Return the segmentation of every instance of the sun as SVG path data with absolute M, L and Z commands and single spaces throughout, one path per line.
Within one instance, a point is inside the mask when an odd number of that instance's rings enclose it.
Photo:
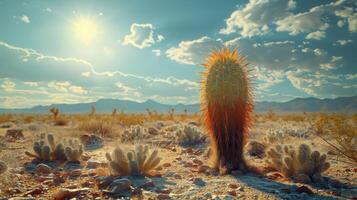
M 83 43 L 87 45 L 88 45 L 94 41 L 98 36 L 98 26 L 94 20 L 88 17 L 80 17 L 74 21 L 73 24 L 73 28 L 76 38 Z

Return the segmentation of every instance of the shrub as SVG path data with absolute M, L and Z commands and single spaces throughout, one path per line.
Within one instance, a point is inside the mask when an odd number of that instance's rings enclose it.
M 176 135 L 177 135 L 176 139 L 179 144 L 184 145 L 193 145 L 201 143 L 203 143 L 206 141 L 206 137 L 196 128 L 192 126 L 184 125 L 184 126 L 177 130 Z
M 106 156 L 108 163 L 109 168 L 111 175 L 115 176 L 134 175 L 146 175 L 160 163 L 161 158 L 158 157 L 158 151 L 156 150 L 150 153 L 149 152 L 148 146 L 138 145 L 134 151 L 130 151 L 125 154 L 123 150 L 119 147 L 115 148 L 112 154 L 107 153 Z
M 96 134 L 103 136 L 107 136 L 113 132 L 113 127 L 111 122 L 109 121 L 100 120 L 90 119 L 92 120 L 82 122 L 79 126 L 79 130 L 85 131 L 89 133 Z
M 323 180 L 321 174 L 329 168 L 330 164 L 326 160 L 326 154 L 321 155 L 319 151 L 315 151 L 311 152 L 311 148 L 305 144 L 301 144 L 296 151 L 292 146 L 286 146 L 276 145 L 275 148 L 271 148 L 267 153 L 267 159 L 266 161 L 269 166 L 279 171 L 287 177 L 293 178 L 295 180 L 299 182 L 304 182 L 308 183 L 312 181 L 315 182 L 320 182 Z

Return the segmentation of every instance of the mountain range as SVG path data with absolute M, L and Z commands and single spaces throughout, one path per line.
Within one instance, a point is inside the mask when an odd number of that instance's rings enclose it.
M 200 107 L 199 104 L 178 104 L 174 105 L 164 104 L 151 100 L 148 100 L 144 102 L 138 102 L 126 100 L 112 99 L 99 99 L 98 101 L 89 103 L 65 104 L 55 104 L 43 106 L 41 105 L 30 108 L 12 109 L 0 109 L 0 113 L 48 113 L 50 108 L 53 107 L 59 108 L 62 113 L 89 113 L 93 104 L 95 105 L 97 113 L 110 113 L 114 107 L 121 111 L 131 113 L 135 113 L 146 112 L 146 109 L 154 110 L 161 113 L 166 112 L 173 108 L 181 114 L 186 108 L 189 113 L 196 113 L 200 111 Z M 340 97 L 333 99 L 303 98 L 298 98 L 285 102 L 267 102 L 269 101 L 256 102 L 255 107 L 255 112 L 265 112 L 271 109 L 275 112 L 284 113 L 309 112 L 332 112 L 357 113 L 357 96 L 353 96 L 351 97 Z

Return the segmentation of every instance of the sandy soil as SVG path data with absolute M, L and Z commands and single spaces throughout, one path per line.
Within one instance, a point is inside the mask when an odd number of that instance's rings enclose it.
M 54 126 L 49 123 L 39 122 L 34 122 L 29 124 L 13 124 L 11 128 L 17 127 L 23 129 L 25 139 L 9 142 L 0 137 L 0 159 L 8 164 L 8 171 L 0 176 L 0 199 L 18 197 L 14 199 L 52 199 L 58 196 L 60 189 L 67 189 L 75 193 L 71 196 L 80 199 L 114 199 L 119 196 L 141 199 L 267 199 L 357 199 L 357 166 L 338 161 L 339 156 L 333 155 L 328 155 L 328 160 L 331 164 L 330 169 L 324 174 L 329 182 L 325 185 L 311 184 L 307 185 L 296 183 L 284 178 L 273 180 L 264 175 L 234 173 L 230 175 L 221 175 L 213 172 L 201 173 L 197 171 L 201 163 L 207 163 L 206 151 L 209 145 L 205 143 L 193 146 L 181 146 L 174 142 L 167 132 L 165 137 L 160 133 L 144 140 L 134 141 L 134 145 L 130 143 L 121 144 L 120 135 L 123 131 L 123 127 L 119 126 L 115 127 L 116 133 L 111 137 L 105 137 L 103 147 L 85 152 L 85 159 L 80 163 L 80 176 L 70 176 L 75 167 L 58 165 L 48 174 L 39 174 L 34 171 L 36 164 L 32 163 L 32 158 L 25 155 L 25 151 L 32 151 L 32 145 L 35 140 L 35 136 L 42 132 L 51 133 L 58 137 L 78 137 L 85 132 L 78 131 L 76 122 L 65 126 Z M 127 177 L 133 184 L 132 191 L 116 195 L 111 193 L 105 188 L 98 188 L 98 178 L 107 176 L 105 153 L 113 150 L 115 146 L 120 146 L 124 149 L 131 149 L 137 144 L 146 144 L 153 148 L 157 148 L 162 159 L 160 166 L 154 170 L 153 175 L 149 177 Z M 269 128 L 279 129 L 285 126 L 290 128 L 299 127 L 305 129 L 306 124 L 294 122 L 266 122 L 255 124 L 251 131 L 250 140 L 261 141 Z M 319 138 L 310 135 L 306 138 L 296 137 L 289 137 L 283 142 L 295 144 L 302 142 L 310 143 L 313 147 L 324 152 L 330 151 Z M 250 157 L 247 153 L 246 157 L 251 164 L 263 168 L 265 159 Z M 87 159 L 94 160 L 101 165 L 93 169 L 87 167 Z M 301 186 L 305 186 L 311 190 L 312 194 L 300 192 Z M 162 131 L 167 127 L 181 122 L 165 122 Z M 4 136 L 8 128 L 0 128 L 0 136 Z M 156 126 L 157 122 L 144 124 L 144 127 Z M 201 131 L 205 134 L 202 127 Z

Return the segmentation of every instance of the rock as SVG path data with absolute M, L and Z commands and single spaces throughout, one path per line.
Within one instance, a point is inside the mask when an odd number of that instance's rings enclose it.
M 4 123 L 0 125 L 0 128 L 10 128 L 14 125 L 11 123 Z
M 81 175 L 82 174 L 82 170 L 80 169 L 76 169 L 71 171 L 70 171 L 69 175 L 73 177 L 77 177 Z
M 160 166 L 158 167 L 156 167 L 155 170 L 160 171 L 164 168 Z
M 192 180 L 194 184 L 200 187 L 204 187 L 206 184 L 206 182 L 201 178 L 195 178 Z
M 274 180 L 282 178 L 284 178 L 284 175 L 279 172 L 270 172 L 266 174 L 267 178 Z
M 305 193 L 310 195 L 315 194 L 313 192 L 309 187 L 305 186 L 301 186 L 297 188 L 296 191 L 296 192 L 301 193 Z
M 23 130 L 21 129 L 15 128 L 13 129 L 9 129 L 7 130 L 5 135 L 6 139 L 13 140 L 24 139 Z
M 166 194 L 170 194 L 172 190 L 173 189 L 158 189 L 154 191 L 157 193 Z
M 232 189 L 237 189 L 239 186 L 238 185 L 234 183 L 231 183 L 227 186 Z
M 132 184 L 132 183 L 129 179 L 125 178 L 121 178 L 119 179 L 115 179 L 110 185 L 111 190 L 109 190 L 113 193 L 121 193 L 121 192 L 130 190 L 130 188 Z
M 229 193 L 228 194 L 232 196 L 237 196 L 237 192 L 235 190 L 231 190 L 227 192 Z
M 87 162 L 87 168 L 97 168 L 103 165 L 102 164 L 100 161 L 92 159 L 89 159 Z
M 23 195 L 24 197 L 29 196 L 36 196 L 42 194 L 44 191 L 42 187 L 37 187 L 33 189 L 24 193 Z
M 182 157 L 177 157 L 175 158 L 177 161 L 181 161 L 182 159 Z
M 83 192 L 87 192 L 91 189 L 87 188 L 73 189 L 62 188 L 54 195 L 54 199 L 57 200 L 59 200 L 70 199 L 78 195 Z
M 311 180 L 309 176 L 305 174 L 300 174 L 302 173 L 298 174 L 295 176 L 294 175 L 294 180 L 297 182 L 304 183 L 309 184 L 307 183 L 311 183 Z
M 164 163 L 162 166 L 166 168 L 171 166 L 171 164 L 169 163 Z
M 47 174 L 51 173 L 51 169 L 48 165 L 41 163 L 42 164 L 38 164 L 35 169 L 35 172 L 39 174 Z
M 244 187 L 241 186 L 236 189 L 239 191 L 244 192 Z
M 205 173 L 208 169 L 209 171 L 209 167 L 205 165 L 200 165 L 198 168 L 198 172 L 201 173 Z
M 248 152 L 250 156 L 258 157 L 259 158 L 263 158 L 265 154 L 265 152 L 266 146 L 262 143 L 255 141 L 253 141 L 248 144 Z
M 194 121 L 192 121 L 188 123 L 189 125 L 198 126 L 199 126 L 199 123 Z
M 223 195 L 223 200 L 233 200 L 236 198 L 234 196 L 230 195 L 225 195 L 224 197 Z
M 159 194 L 157 197 L 157 199 L 162 200 L 171 199 L 169 195 L 167 194 Z
M 208 192 L 204 194 L 204 197 L 207 199 L 211 199 L 212 198 L 212 194 L 209 192 Z
M 204 163 L 202 161 L 196 158 L 194 160 L 193 158 L 193 163 L 194 163 L 198 165 L 202 165 Z
M 152 135 L 156 135 L 160 132 L 155 128 L 153 127 L 149 127 L 148 129 L 148 133 Z

